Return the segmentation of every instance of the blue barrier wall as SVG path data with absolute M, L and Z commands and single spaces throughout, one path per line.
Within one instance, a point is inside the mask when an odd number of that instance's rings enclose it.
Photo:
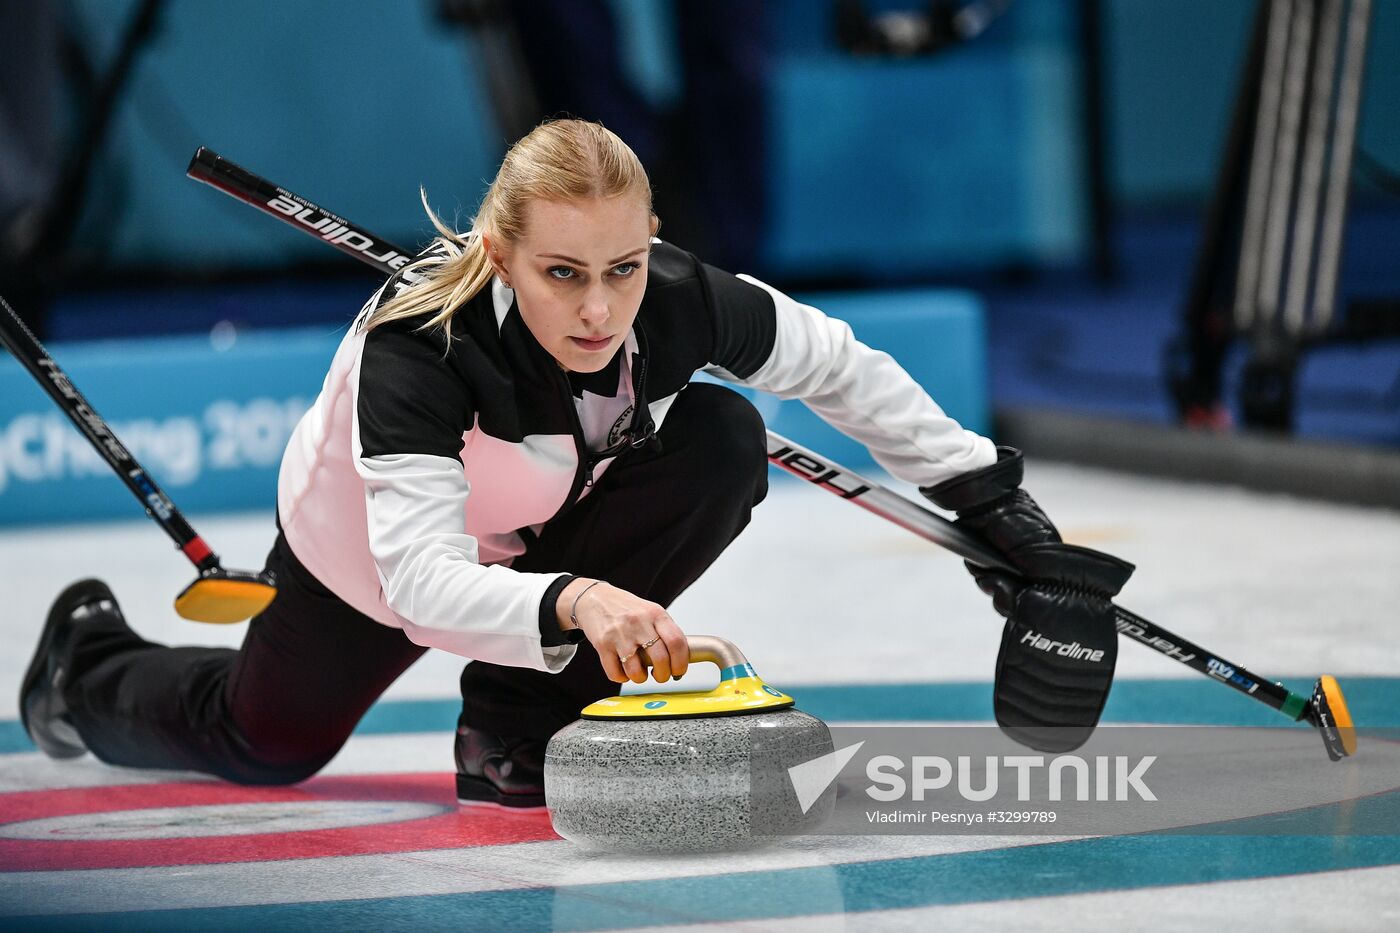
M 990 411 L 987 389 L 985 320 L 981 300 L 970 292 L 921 289 L 800 296 L 801 300 L 849 323 L 858 339 L 867 345 L 891 354 L 919 382 L 948 414 L 970 429 L 985 434 L 990 430 Z M 745 391 L 772 431 L 804 444 L 843 465 L 858 468 L 873 464 L 866 448 L 832 428 L 799 402 L 784 402 L 769 394 Z
M 1046 46 L 1009 50 L 995 45 L 922 61 L 872 61 L 834 53 L 780 59 L 770 93 L 772 137 L 768 171 L 771 211 L 768 266 L 785 275 L 853 276 L 868 281 L 959 269 L 1070 262 L 1082 252 L 1087 235 L 1077 67 L 1068 49 Z
M 158 35 L 139 60 L 101 157 L 79 236 L 83 251 L 122 265 L 278 265 L 330 256 L 322 245 L 185 179 L 182 170 L 201 144 L 400 243 L 420 243 L 430 232 L 417 200 L 420 183 L 443 215 L 466 223 L 503 148 L 478 71 L 478 53 L 467 34 L 436 22 L 433 2 L 390 4 L 353 0 L 300 0 L 296 3 L 185 1 L 166 5 Z M 875 281 L 967 266 L 1063 261 L 1077 254 L 1084 240 L 1075 55 L 1059 37 L 1064 17 L 1024 12 L 968 50 L 911 62 L 855 59 L 830 45 L 830 4 L 805 0 L 773 6 L 770 111 L 772 216 L 767 267 L 780 275 L 853 275 Z M 651 98 L 663 100 L 676 94 L 674 62 L 657 53 L 670 26 L 663 0 L 616 0 L 632 72 Z M 75 19 L 99 61 L 109 56 L 133 0 L 75 0 Z
M 59 345 L 49 348 L 54 358 L 129 449 L 183 511 L 271 508 L 275 505 L 276 474 L 287 437 L 316 394 L 337 342 L 337 336 L 321 330 L 242 335 L 227 349 L 216 349 L 208 338 L 162 338 Z M 140 516 L 141 506 L 20 365 L 8 358 L 0 360 L 0 525 Z
M 474 49 L 462 31 L 439 23 L 432 2 L 386 3 L 357 0 L 250 1 L 182 0 L 164 5 L 155 38 L 139 59 L 117 110 L 89 196 L 80 237 L 84 251 L 124 264 L 277 266 L 330 255 L 319 241 L 257 215 L 229 198 L 186 179 L 183 171 L 198 145 L 206 146 L 387 238 L 408 244 L 424 241 L 431 231 L 418 199 L 420 184 L 444 218 L 473 211 L 503 149 L 474 70 Z M 134 0 L 75 0 L 71 13 L 97 61 L 108 62 Z
M 326 329 L 243 334 L 221 349 L 206 338 L 163 338 L 54 345 L 51 353 L 91 403 L 184 512 L 271 508 L 275 505 L 276 474 L 287 437 L 318 391 L 340 336 Z M 141 507 L 21 366 L 7 357 L 0 360 L 0 525 L 138 517 Z M 987 430 L 984 328 L 979 300 L 963 292 L 911 291 L 860 295 L 818 296 L 809 300 L 835 316 L 847 319 L 864 342 L 894 354 L 949 412 L 973 430 Z M 819 421 L 799 403 L 754 396 L 771 428 L 854 467 L 870 463 L 864 449 Z

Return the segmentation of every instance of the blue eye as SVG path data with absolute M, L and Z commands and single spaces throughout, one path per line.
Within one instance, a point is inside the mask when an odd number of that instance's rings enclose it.
M 613 273 L 620 276 L 625 277 L 632 275 L 639 267 L 639 263 L 624 263 L 614 268 Z
M 560 281 L 566 281 L 576 276 L 575 270 L 571 268 L 562 266 L 556 266 L 548 268 L 547 273 L 553 278 Z

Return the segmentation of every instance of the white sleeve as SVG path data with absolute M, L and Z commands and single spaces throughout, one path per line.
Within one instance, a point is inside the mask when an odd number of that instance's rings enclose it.
M 402 619 L 405 635 L 418 644 L 493 663 L 558 672 L 572 659 L 576 646 L 542 647 L 539 624 L 540 605 L 547 588 L 563 574 L 518 572 L 503 566 L 478 564 L 477 540 L 465 531 L 465 507 L 471 489 L 458 459 L 427 454 L 398 454 L 356 458 L 357 469 L 364 483 L 370 548 L 389 607 Z
M 964 428 L 948 416 L 892 357 L 858 342 L 847 323 L 832 318 L 749 276 L 738 276 L 772 295 L 776 314 L 776 332 L 771 356 L 753 373 L 742 381 L 717 366 L 709 370 L 716 376 L 787 399 L 800 399 L 824 420 L 867 447 L 876 461 L 895 477 L 922 486 L 933 485 L 955 475 L 996 462 L 995 447 L 990 440 Z

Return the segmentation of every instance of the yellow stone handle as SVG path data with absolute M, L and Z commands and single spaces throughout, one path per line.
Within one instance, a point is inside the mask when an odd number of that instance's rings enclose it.
M 793 707 L 793 698 L 764 683 L 738 648 L 726 640 L 714 636 L 697 635 L 687 637 L 691 663 L 712 662 L 719 668 L 719 683 L 710 689 L 691 692 L 636 693 L 605 697 L 583 709 L 580 713 L 584 719 L 629 720 L 661 718 L 672 719 L 770 711 Z M 652 663 L 639 648 L 638 656 L 644 665 Z

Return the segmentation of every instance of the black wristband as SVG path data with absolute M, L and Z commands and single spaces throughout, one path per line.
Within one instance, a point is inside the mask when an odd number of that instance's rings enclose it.
M 562 630 L 559 625 L 557 614 L 557 603 L 560 595 L 570 582 L 577 579 L 576 575 L 565 574 L 553 581 L 543 595 L 540 606 L 539 625 L 541 637 L 541 646 L 546 647 L 554 647 L 570 644 L 577 644 L 583 641 L 585 635 L 580 629 Z

